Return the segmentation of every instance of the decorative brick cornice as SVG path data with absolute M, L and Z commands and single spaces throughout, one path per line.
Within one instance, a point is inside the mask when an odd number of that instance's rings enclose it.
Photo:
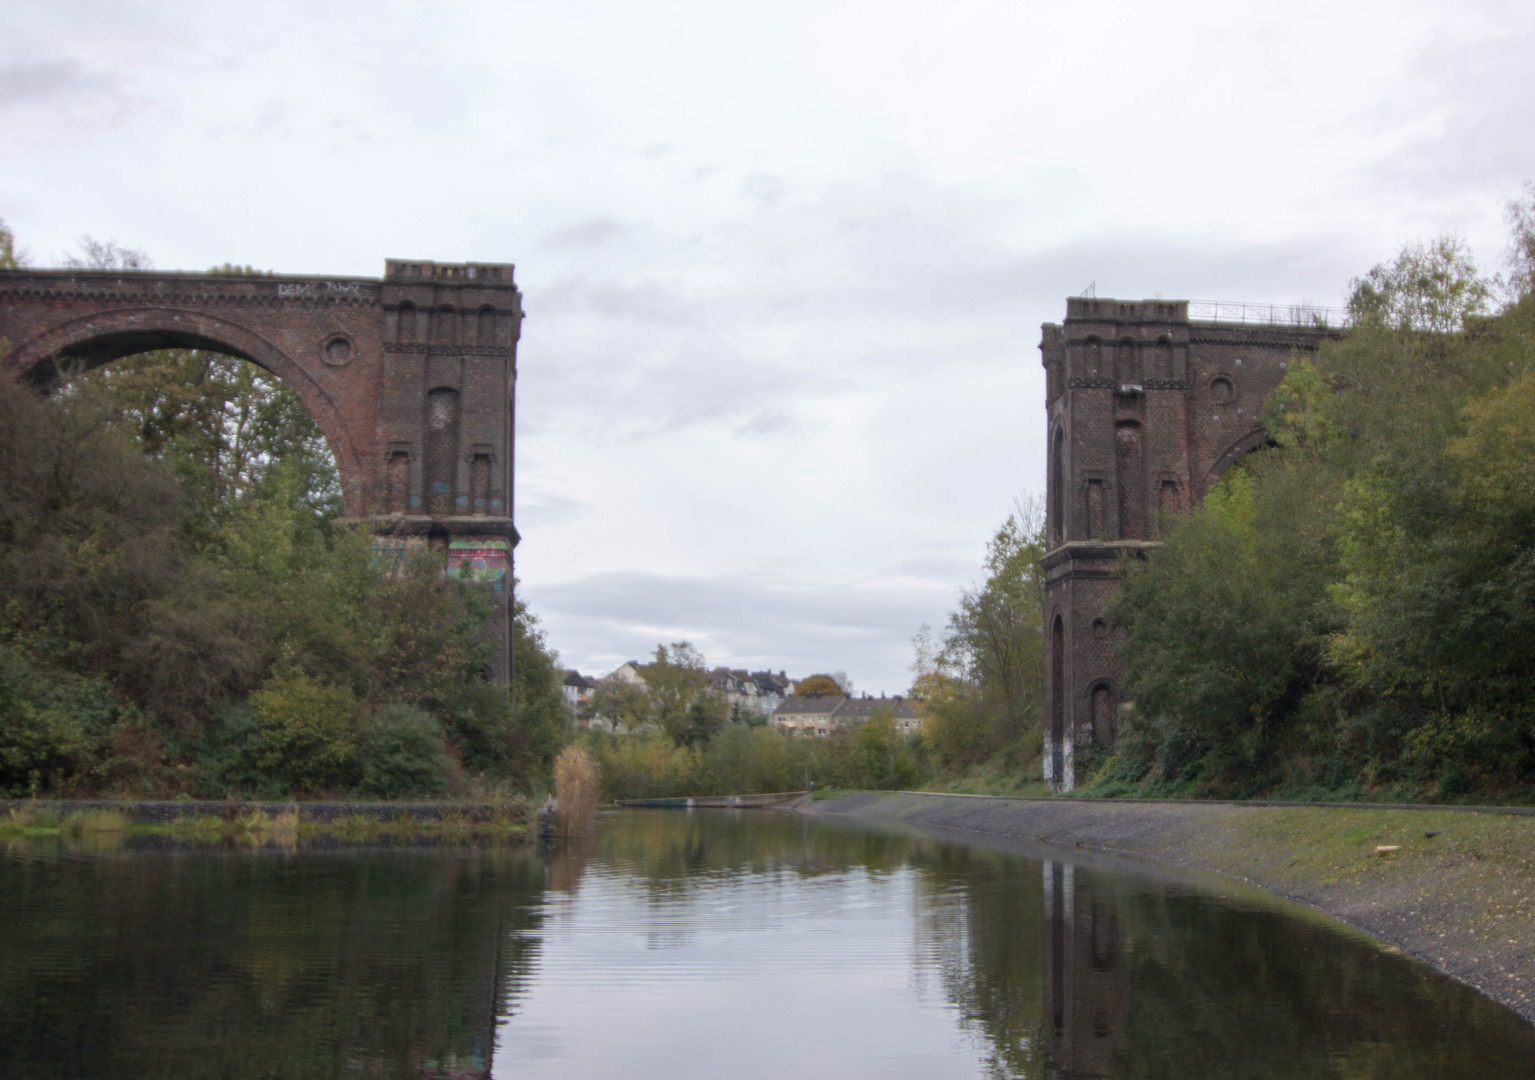
M 386 343 L 381 347 L 386 354 L 396 354 L 442 356 L 484 356 L 511 357 L 514 350 L 510 347 L 497 346 L 465 345 L 456 346 L 436 344 L 431 345 L 415 343 Z
M 0 287 L 0 299 L 91 303 L 111 303 L 127 306 L 158 307 L 171 305 L 196 307 L 201 306 L 271 307 L 298 303 L 316 306 L 377 306 L 380 300 L 375 296 L 347 294 L 323 295 L 280 295 L 275 292 L 255 293 L 223 293 L 198 291 L 174 292 L 96 288 L 77 288 L 36 285 Z
M 1107 378 L 1087 378 L 1080 377 L 1068 379 L 1068 387 L 1072 389 L 1115 389 L 1116 385 L 1113 379 Z

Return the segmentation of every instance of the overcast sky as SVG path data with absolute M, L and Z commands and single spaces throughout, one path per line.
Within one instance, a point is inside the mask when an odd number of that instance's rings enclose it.
M 226 260 L 289 273 L 381 275 L 384 257 L 516 262 L 529 316 L 519 351 L 518 574 L 563 661 L 595 674 L 682 637 L 730 666 L 847 671 L 860 690 L 899 692 L 909 683 L 910 638 L 923 622 L 941 624 L 1015 495 L 1042 487 L 1045 440 L 1038 328 L 1092 281 L 1101 296 L 1340 303 L 1348 280 L 1412 239 L 1455 231 L 1494 269 L 1503 244 L 1502 206 L 1535 171 L 1535 5 L 1528 3 L 963 3 L 720 3 L 106 3 L 4 0 L 0 47 L 0 212 L 41 265 L 56 263 L 82 233 L 145 249 L 160 267 L 200 269 Z

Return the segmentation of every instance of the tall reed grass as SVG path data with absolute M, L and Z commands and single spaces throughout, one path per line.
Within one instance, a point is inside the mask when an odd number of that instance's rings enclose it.
M 601 799 L 600 771 L 596 763 L 584 747 L 575 745 L 566 748 L 555 761 L 554 771 L 556 810 L 556 827 L 559 834 L 567 837 L 588 833 L 593 827 L 597 807 Z

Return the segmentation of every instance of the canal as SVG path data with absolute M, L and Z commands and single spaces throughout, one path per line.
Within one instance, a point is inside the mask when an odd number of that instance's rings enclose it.
M 7 1078 L 506 1077 L 634 1078 L 749 1077 L 1309 1078 L 1535 1076 L 1535 1030 L 1506 1009 L 1336 924 L 1242 887 L 1073 852 L 992 849 L 944 837 L 757 811 L 627 811 L 604 815 L 595 838 L 551 853 L 529 846 L 195 847 L 141 839 L 83 847 L 18 841 L 0 854 L 0 1075 Z

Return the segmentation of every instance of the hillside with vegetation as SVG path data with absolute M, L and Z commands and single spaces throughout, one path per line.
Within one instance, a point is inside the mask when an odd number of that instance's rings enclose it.
M 1165 543 L 1147 559 L 1128 559 L 1110 613 L 1126 663 L 1129 706 L 1114 750 L 1078 761 L 1087 793 L 1385 800 L 1535 800 L 1535 416 L 1535 194 L 1508 210 L 1513 232 L 1505 277 L 1479 274 L 1464 246 L 1451 238 L 1409 248 L 1354 283 L 1348 333 L 1310 360 L 1298 359 L 1265 405 L 1264 420 L 1274 444 L 1232 468 L 1194 514 L 1164 523 Z

